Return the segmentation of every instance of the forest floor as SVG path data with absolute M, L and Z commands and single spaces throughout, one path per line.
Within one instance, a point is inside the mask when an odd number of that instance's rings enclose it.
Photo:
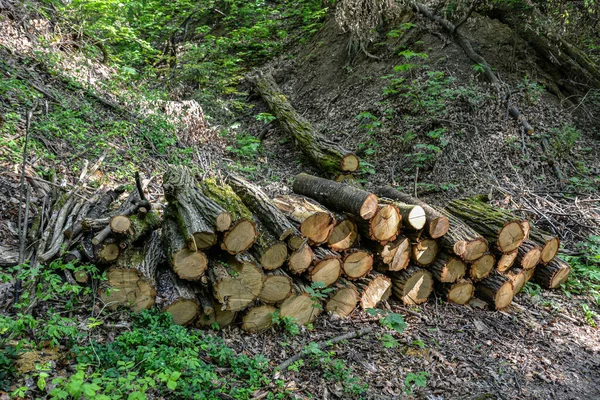
M 296 47 L 268 65 L 294 106 L 322 132 L 347 147 L 357 150 L 367 163 L 358 177 L 366 187 L 382 183 L 393 184 L 440 206 L 449 199 L 488 192 L 498 204 L 517 205 L 547 228 L 556 227 L 570 253 L 579 251 L 576 244 L 598 229 L 598 192 L 600 160 L 595 151 L 600 145 L 600 121 L 581 104 L 569 106 L 552 94 L 532 84 L 552 77 L 527 56 L 528 49 L 500 22 L 477 17 L 470 23 L 480 50 L 512 86 L 523 88 L 517 95 L 521 110 L 536 128 L 535 136 L 522 135 L 515 122 L 505 116 L 501 106 L 458 46 L 432 33 L 428 23 L 419 20 L 411 34 L 381 42 L 377 61 L 361 55 L 349 62 L 345 36 L 336 30 L 333 19 L 306 45 Z M 464 307 L 445 303 L 434 294 L 425 305 L 408 308 L 391 299 L 381 307 L 403 315 L 408 326 L 404 333 L 395 335 L 398 345 L 387 349 L 380 339 L 390 331 L 360 309 L 344 320 L 320 316 L 311 330 L 304 328 L 299 336 L 276 330 L 250 335 L 235 325 L 214 333 L 239 354 L 266 356 L 273 367 L 310 344 L 371 326 L 373 333 L 331 347 L 368 389 L 356 397 L 374 399 L 415 398 L 438 399 L 600 399 L 600 355 L 599 304 L 588 294 L 569 290 L 546 291 L 529 284 L 508 309 L 496 313 L 473 305 Z M 176 132 L 173 143 L 151 136 L 138 137 L 120 110 L 101 104 L 84 89 L 59 78 L 34 62 L 23 68 L 19 64 L 28 57 L 16 51 L 2 53 L 9 67 L 53 92 L 63 119 L 68 111 L 75 112 L 58 128 L 69 134 L 55 138 L 52 123 L 33 124 L 36 156 L 30 163 L 29 176 L 53 170 L 68 183 L 74 183 L 85 159 L 92 163 L 103 154 L 108 154 L 93 186 L 109 186 L 131 181 L 132 172 L 138 168 L 150 179 L 151 201 L 163 202 L 159 178 L 166 164 L 177 159 L 205 168 L 232 168 L 261 184 L 271 194 L 289 192 L 292 178 L 298 172 L 315 172 L 288 137 L 284 136 L 275 122 L 267 124 L 255 116 L 269 111 L 255 94 L 248 97 L 250 108 L 233 120 L 217 119 L 209 129 L 199 111 L 193 127 Z M 0 256 L 17 244 L 16 226 L 21 148 L 14 143 L 25 134 L 23 120 L 15 124 L 17 133 L 7 130 L 15 114 L 24 114 L 40 94 L 7 81 L 3 85 L 0 190 Z M 291 397 L 325 399 L 348 398 L 341 384 L 325 379 L 319 368 L 306 367 L 284 374 Z M 403 87 L 390 88 L 396 64 L 413 63 L 410 81 L 423 97 L 418 105 L 402 95 Z M 33 386 L 33 365 L 25 365 L 13 386 Z M 126 312 L 98 315 L 113 326 L 130 321 Z M 259 148 L 247 146 L 246 137 L 265 133 Z M 99 342 L 113 341 L 118 332 L 105 328 Z M 96 306 L 90 298 L 81 309 L 82 319 Z M 547 161 L 550 155 L 565 176 L 557 176 Z M 397 48 L 409 48 L 419 56 L 398 56 Z M 406 376 L 425 377 L 422 387 L 408 381 Z M 156 155 L 162 147 L 169 149 L 176 159 Z M 541 148 L 544 137 L 554 146 L 551 154 Z M 503 49 L 511 49 L 512 58 L 501 57 Z M 570 127 L 577 127 L 577 137 L 570 137 Z M 80 136 L 82 132 L 96 132 L 96 137 Z M 43 119 L 43 105 L 34 118 Z M 72 121 L 85 121 L 86 126 L 76 126 Z M 555 193 L 574 195 L 566 200 Z M 384 94 L 387 88 L 399 93 Z M 575 199 L 593 200 L 578 204 Z

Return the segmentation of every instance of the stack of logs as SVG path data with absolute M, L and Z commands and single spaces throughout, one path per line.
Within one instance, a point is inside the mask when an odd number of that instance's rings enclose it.
M 556 288 L 566 280 L 571 268 L 558 258 L 559 240 L 544 233 L 509 212 L 475 199 L 451 201 L 444 209 L 433 207 L 389 187 L 380 187 L 374 194 L 353 186 L 305 174 L 296 175 L 292 194 L 271 198 L 257 186 L 231 173 L 219 180 L 208 177 L 198 182 L 192 173 L 184 167 L 170 167 L 163 179 L 166 204 L 162 217 L 135 193 L 108 218 L 83 219 L 82 224 L 89 240 L 80 241 L 87 255 L 99 263 L 110 264 L 99 294 L 107 307 L 127 306 L 137 311 L 155 306 L 172 314 L 175 323 L 200 327 L 225 326 L 234 322 L 239 312 L 242 329 L 253 333 L 269 328 L 277 317 L 288 317 L 300 324 L 310 324 L 323 310 L 342 317 L 350 315 L 359 305 L 363 309 L 373 308 L 393 295 L 405 304 L 423 304 L 434 290 L 449 302 L 467 305 L 475 295 L 495 309 L 505 309 L 528 280 L 533 279 L 545 288 Z

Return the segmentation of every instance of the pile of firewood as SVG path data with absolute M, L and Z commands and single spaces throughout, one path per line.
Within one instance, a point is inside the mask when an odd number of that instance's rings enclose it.
M 185 167 L 170 167 L 162 179 L 166 205 L 160 213 L 145 199 L 141 185 L 119 207 L 111 206 L 123 191 L 109 191 L 99 198 L 92 211 L 72 222 L 71 236 L 74 232 L 80 236 L 62 256 L 65 260 L 90 260 L 99 265 L 107 265 L 106 276 L 98 292 L 106 307 L 125 306 L 137 311 L 155 306 L 172 314 L 175 323 L 209 327 L 215 323 L 222 327 L 234 322 L 240 312 L 242 329 L 253 332 L 270 328 L 275 315 L 292 318 L 300 324 L 310 323 L 324 310 L 342 317 L 348 316 L 359 306 L 363 309 L 373 308 L 393 295 L 405 304 L 423 304 L 434 290 L 450 302 L 467 305 L 475 295 L 495 309 L 505 309 L 528 280 L 533 279 L 545 288 L 556 288 L 566 280 L 571 268 L 557 257 L 559 240 L 544 233 L 509 212 L 475 199 L 451 201 L 444 209 L 433 207 L 387 186 L 371 193 L 354 186 L 304 174 L 296 176 L 292 194 L 270 198 L 260 188 L 231 173 L 219 180 L 207 177 L 199 181 Z

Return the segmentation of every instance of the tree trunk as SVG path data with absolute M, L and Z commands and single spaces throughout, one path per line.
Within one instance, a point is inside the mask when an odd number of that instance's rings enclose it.
M 375 242 L 371 247 L 375 250 L 375 255 L 376 267 L 380 272 L 397 271 L 404 269 L 408 266 L 411 258 L 411 247 L 410 240 L 403 236 L 399 236 L 395 241 L 389 242 L 384 245 Z
M 273 198 L 273 204 L 285 215 L 295 223 L 299 225 L 300 231 L 304 236 L 308 238 L 311 244 L 319 245 L 325 243 L 330 236 L 335 225 L 335 219 L 332 213 L 313 200 L 297 195 L 284 195 Z
M 382 244 L 395 240 L 400 230 L 401 224 L 401 216 L 399 210 L 393 205 L 387 204 L 385 205 L 379 205 L 376 213 L 369 221 L 359 220 L 357 223 L 359 230 L 362 236 L 371 240 L 376 241 Z
M 333 173 L 341 171 L 354 172 L 359 168 L 359 160 L 357 156 L 335 143 L 329 140 L 314 130 L 310 123 L 295 110 L 283 94 L 270 74 L 258 71 L 254 74 L 247 76 L 248 80 L 253 83 L 273 114 L 287 133 L 291 135 L 304 154 L 316 165 L 324 171 Z
M 535 282 L 548 289 L 555 289 L 567 281 L 571 269 L 570 265 L 565 262 L 556 256 L 548 265 L 539 264 L 535 269 L 535 273 L 533 279 Z
M 177 278 L 174 272 L 170 270 L 165 269 L 159 271 L 157 279 L 157 305 L 161 311 L 171 313 L 174 324 L 183 325 L 188 325 L 198 316 L 199 310 L 199 305 L 194 291 L 190 285 L 186 282 Z
M 440 285 L 440 291 L 443 297 L 448 301 L 456 304 L 463 305 L 468 304 L 473 297 L 474 296 L 475 288 L 471 281 L 467 279 L 461 279 L 454 283 L 447 283 Z
M 478 259 L 472 262 L 469 266 L 469 275 L 472 280 L 476 282 L 488 277 L 494 269 L 495 263 L 495 257 L 491 253 L 487 253 Z
M 500 253 L 496 268 L 500 272 L 504 272 L 510 269 L 514 264 L 518 255 L 518 249 L 516 249 L 509 253 Z
M 339 212 L 346 212 L 361 218 L 368 220 L 376 214 L 378 202 L 377 197 L 373 194 L 351 186 L 306 174 L 303 173 L 296 175 L 293 187 L 293 191 L 298 194 L 310 197 L 325 206 Z
M 263 302 L 269 304 L 276 304 L 281 302 L 291 295 L 293 287 L 293 279 L 283 271 L 279 269 L 278 270 L 270 271 L 265 273 L 266 276 L 263 287 L 258 297 Z
M 342 251 L 350 249 L 354 244 L 358 237 L 358 229 L 356 223 L 349 218 L 338 216 L 336 218 L 336 224 L 326 244 L 334 251 Z
M 267 228 L 266 228 L 255 218 L 255 224 L 258 234 L 255 244 L 251 247 L 250 252 L 259 262 L 263 269 L 268 270 L 274 270 L 281 267 L 288 258 L 288 248 L 285 242 L 276 239 Z
M 488 242 L 478 233 L 459 219 L 449 214 L 445 214 L 449 222 L 449 231 L 440 240 L 442 246 L 467 262 L 474 261 L 483 256 L 488 250 Z
M 360 299 L 359 291 L 354 284 L 347 280 L 341 278 L 333 285 L 334 291 L 326 303 L 325 310 L 340 317 L 347 317 L 355 310 Z
M 267 194 L 259 187 L 233 174 L 228 174 L 226 180 L 229 185 L 242 200 L 244 203 L 260 221 L 264 227 L 270 231 L 276 239 L 287 242 L 291 249 L 294 250 L 301 248 L 305 240 L 297 229 L 273 203 Z
M 379 303 L 388 299 L 391 293 L 391 281 L 389 277 L 378 272 L 372 271 L 369 275 L 354 282 L 359 291 L 361 308 L 364 310 L 371 308 L 376 308 Z
M 423 269 L 413 266 L 409 266 L 406 270 L 390 273 L 393 294 L 406 305 L 416 305 L 425 303 L 433 290 L 433 281 L 431 273 Z
M 513 299 L 513 285 L 512 281 L 503 275 L 495 273 L 476 284 L 476 292 L 477 296 L 484 300 L 492 307 L 497 310 L 501 310 L 509 306 Z
M 256 333 L 264 331 L 270 328 L 273 324 L 273 315 L 277 310 L 274 306 L 268 305 L 260 305 L 249 308 L 242 319 L 242 330 L 252 333 Z
M 525 241 L 517 250 L 518 253 L 515 261 L 516 265 L 524 269 L 534 269 L 539 262 L 542 252 L 541 248 L 534 243 L 530 241 Z
M 420 206 L 425 213 L 426 223 L 424 228 L 428 235 L 433 239 L 437 239 L 443 236 L 447 233 L 450 226 L 448 218 L 440 213 L 439 211 L 423 202 L 399 191 L 389 186 L 382 186 L 377 189 L 376 193 L 380 196 L 384 197 L 407 204 Z
M 209 277 L 212 284 L 214 295 L 217 301 L 223 305 L 223 309 L 231 311 L 238 311 L 244 309 L 254 301 L 261 293 L 264 283 L 265 276 L 254 260 L 247 254 L 239 254 L 234 257 L 226 257 L 223 261 L 214 259 L 209 260 Z
M 144 249 L 128 249 L 118 258 L 116 263 L 107 270 L 106 274 L 107 280 L 101 286 L 99 290 L 99 296 L 109 309 L 114 309 L 118 306 L 126 306 L 137 312 L 152 307 L 155 303 L 157 285 L 156 274 L 157 266 L 164 262 L 165 256 L 159 233 L 154 231 Z
M 361 279 L 370 273 L 373 267 L 373 256 L 369 251 L 358 249 L 352 249 L 345 254 L 342 269 L 344 276 L 351 280 Z
M 379 199 L 380 204 L 393 204 L 399 211 L 401 216 L 402 226 L 410 230 L 415 231 L 419 231 L 425 227 L 427 219 L 424 210 L 421 206 L 417 205 L 412 205 L 397 201 L 392 199 L 384 198 Z
M 427 266 L 434 262 L 439 251 L 439 246 L 436 240 L 427 238 L 421 239 L 414 236 L 409 236 L 411 239 L 411 259 L 416 263 L 421 266 Z
M 437 257 L 434 262 L 428 265 L 427 268 L 438 282 L 447 283 L 453 283 L 459 281 L 466 273 L 466 265 L 460 258 L 449 255 L 442 251 Z
M 469 199 L 451 201 L 446 207 L 449 212 L 460 218 L 473 229 L 483 234 L 490 243 L 494 243 L 498 250 L 503 253 L 508 253 L 518 248 L 526 238 L 526 232 L 530 226 L 524 226 L 522 221 L 518 220 L 514 220 L 510 212 L 501 209 L 495 208 L 488 204 L 473 198 Z
M 311 282 L 323 282 L 325 286 L 329 286 L 335 282 L 341 276 L 342 270 L 342 264 L 340 255 L 330 250 L 319 247 L 313 249 L 314 253 L 314 257 L 313 266 L 308 271 L 308 277 Z
M 163 240 L 166 252 L 168 263 L 176 274 L 182 279 L 192 281 L 196 281 L 200 279 L 204 276 L 208 266 L 208 260 L 205 254 L 201 251 L 193 251 L 188 248 L 185 240 L 178 227 L 177 223 L 170 218 L 170 216 L 166 215 L 162 224 L 163 236 Z

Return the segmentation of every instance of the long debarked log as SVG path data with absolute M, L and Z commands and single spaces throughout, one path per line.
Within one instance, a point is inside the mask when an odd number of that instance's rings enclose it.
M 246 78 L 253 83 L 273 114 L 287 133 L 291 135 L 304 154 L 316 165 L 325 171 L 334 173 L 341 171 L 355 172 L 359 166 L 359 160 L 357 156 L 335 143 L 329 140 L 314 130 L 310 123 L 292 107 L 277 85 L 271 74 L 258 71 Z
M 492 275 L 484 279 L 476 284 L 476 292 L 477 296 L 486 301 L 489 305 L 498 310 L 502 310 L 510 305 L 513 299 L 513 282 L 505 276 L 499 273 L 493 273 Z
M 365 250 L 359 249 L 350 249 L 345 255 L 343 260 L 342 269 L 344 276 L 351 280 L 359 279 L 365 277 L 372 270 L 374 261 L 371 253 Z
M 447 204 L 446 209 L 455 216 L 459 218 L 476 231 L 483 235 L 490 243 L 494 243 L 496 248 L 503 253 L 508 253 L 518 248 L 526 238 L 526 230 L 529 226 L 523 224 L 523 221 L 514 219 L 510 213 L 504 210 L 495 208 L 488 204 L 480 201 L 474 198 L 461 200 L 453 200 Z
M 331 209 L 340 212 L 346 212 L 361 218 L 368 220 L 376 214 L 378 202 L 377 197 L 373 194 L 351 186 L 306 174 L 302 173 L 295 176 L 293 187 L 294 192 L 311 198 Z
M 261 293 L 264 283 L 265 276 L 252 257 L 245 253 L 234 256 L 224 257 L 223 261 L 214 259 L 209 260 L 208 274 L 212 284 L 213 292 L 216 300 L 223 305 L 223 309 L 231 311 L 238 311 L 244 309 L 254 301 Z
M 171 313 L 174 324 L 182 325 L 186 325 L 190 323 L 195 319 L 199 312 L 199 305 L 194 291 L 190 285 L 186 282 L 177 278 L 173 271 L 166 269 L 160 269 L 157 278 L 157 305 L 161 311 Z
M 332 294 L 327 301 L 325 306 L 325 310 L 340 317 L 347 317 L 355 310 L 360 299 L 359 291 L 355 285 L 349 281 L 341 278 L 332 286 L 334 290 Z
M 405 270 L 389 273 L 392 284 L 392 291 L 395 296 L 405 304 L 410 305 L 416 305 L 425 303 L 433 290 L 434 283 L 431 273 L 423 269 L 414 266 L 410 266 Z
M 570 265 L 563 261 L 562 259 L 555 257 L 548 265 L 538 265 L 535 269 L 535 273 L 533 277 L 533 281 L 541 285 L 542 287 L 550 289 L 555 289 L 567 281 L 571 269 Z
M 319 247 L 313 249 L 314 257 L 313 266 L 308 269 L 308 277 L 311 282 L 322 282 L 326 287 L 332 284 L 342 275 L 342 263 L 340 255 L 330 250 Z
M 226 180 L 229 185 L 241 199 L 254 215 L 261 221 L 262 225 L 266 228 L 279 240 L 286 241 L 293 250 L 297 250 L 304 244 L 305 240 L 298 230 L 272 202 L 268 195 L 259 187 L 234 174 L 228 174 Z
M 431 272 L 432 276 L 438 281 L 442 283 L 453 283 L 463 278 L 466 272 L 466 265 L 460 258 L 449 255 L 443 251 L 436 257 L 435 261 L 427 266 L 427 270 Z
M 395 205 L 389 204 L 379 205 L 375 214 L 368 221 L 362 220 L 358 220 L 357 223 L 359 230 L 362 236 L 382 244 L 395 240 L 400 230 L 402 218 L 399 211 Z
M 302 235 L 308 238 L 311 244 L 319 245 L 325 243 L 330 236 L 335 225 L 335 218 L 331 212 L 313 200 L 299 195 L 284 195 L 273 198 L 273 204 L 285 215 L 295 223 L 299 225 L 300 231 Z
M 201 251 L 193 251 L 188 248 L 185 239 L 179 229 L 178 225 L 170 216 L 167 211 L 162 225 L 163 237 L 167 260 L 172 269 L 180 278 L 185 280 L 196 281 L 203 277 L 208 267 L 208 260 L 205 254 Z
M 461 279 L 454 283 L 448 283 L 440 284 L 439 291 L 446 300 L 453 303 L 463 305 L 467 304 L 473 297 L 475 292 L 475 288 L 473 284 L 470 280 L 466 279 Z
M 384 186 L 377 188 L 376 193 L 380 196 L 404 203 L 410 205 L 417 205 L 423 210 L 426 220 L 426 224 L 424 228 L 428 235 L 433 239 L 437 239 L 443 236 L 447 233 L 450 226 L 448 218 L 433 207 L 423 202 L 397 190 L 389 186 Z

